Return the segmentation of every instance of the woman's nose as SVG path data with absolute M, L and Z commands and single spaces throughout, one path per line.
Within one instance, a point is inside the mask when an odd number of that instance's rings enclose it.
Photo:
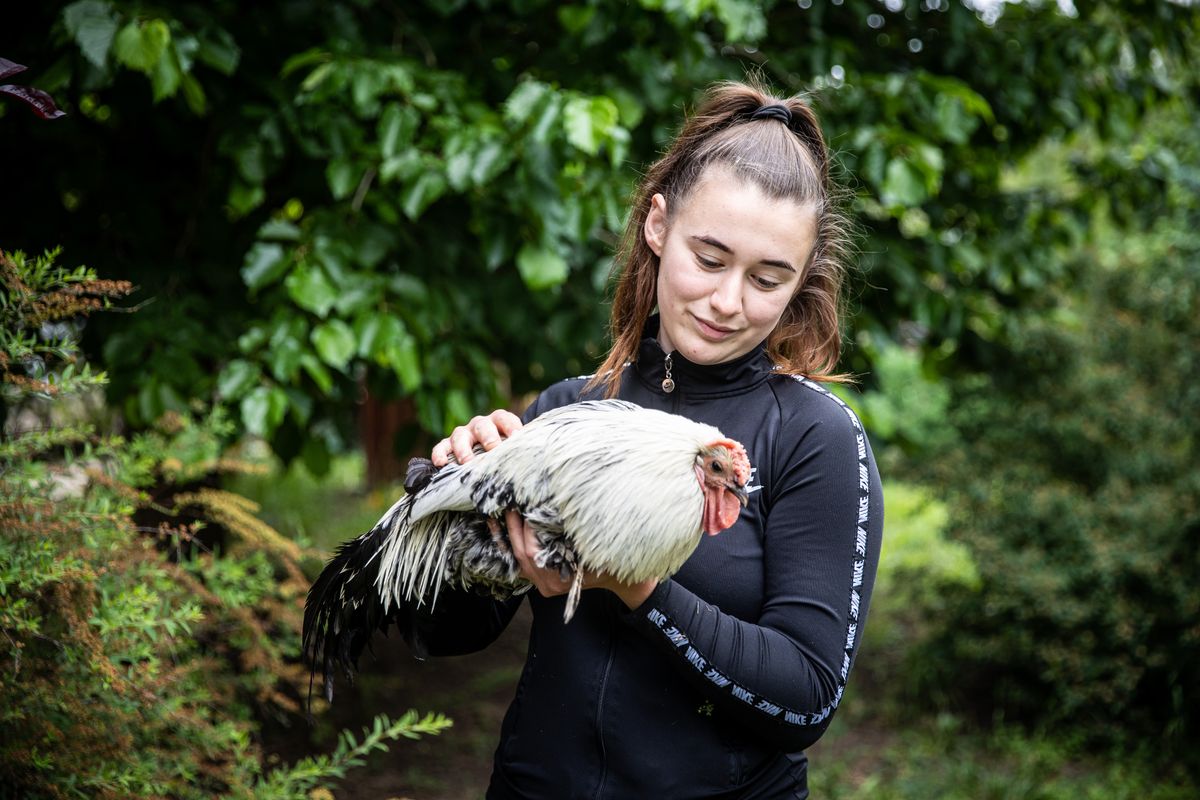
M 732 316 L 740 310 L 741 302 L 741 281 L 736 272 L 731 270 L 722 275 L 710 296 L 710 304 L 715 312 L 723 316 Z

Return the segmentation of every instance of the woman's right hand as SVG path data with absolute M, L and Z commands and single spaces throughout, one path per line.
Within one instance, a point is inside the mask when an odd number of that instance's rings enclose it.
M 523 425 L 521 419 L 514 414 L 504 409 L 498 409 L 485 416 L 476 416 L 465 425 L 456 427 L 448 438 L 442 440 L 433 447 L 430 457 L 435 466 L 441 467 L 449 463 L 451 454 L 459 464 L 469 461 L 473 454 L 473 448 L 477 443 L 487 450 L 491 450 L 503 440 L 517 432 Z

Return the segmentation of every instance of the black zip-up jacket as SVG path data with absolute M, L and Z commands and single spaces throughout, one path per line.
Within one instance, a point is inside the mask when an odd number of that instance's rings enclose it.
M 502 727 L 488 798 L 807 798 L 807 748 L 823 734 L 841 698 L 865 620 L 881 544 L 883 507 L 880 482 L 866 434 L 850 409 L 817 383 L 775 372 L 762 347 L 726 365 L 699 366 L 671 353 L 672 393 L 663 391 L 667 357 L 654 339 L 653 319 L 636 361 L 624 369 L 620 398 L 713 425 L 745 445 L 753 468 L 749 503 L 734 526 L 716 536 L 703 536 L 698 549 L 673 578 L 661 583 L 642 606 L 632 612 L 610 591 L 585 590 L 573 621 L 562 623 L 563 597 L 546 599 L 530 591 L 533 619 L 526 665 Z M 442 595 L 432 616 L 420 622 L 421 637 L 432 656 L 474 652 L 495 640 L 522 601 L 496 602 L 458 591 Z M 526 422 L 547 410 L 581 400 L 582 378 L 560 382 L 545 390 L 525 414 Z

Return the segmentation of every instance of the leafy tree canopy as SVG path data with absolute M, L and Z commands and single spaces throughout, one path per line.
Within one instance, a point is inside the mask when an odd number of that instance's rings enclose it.
M 134 279 L 146 304 L 136 316 L 105 321 L 103 360 L 112 377 L 110 395 L 140 425 L 194 397 L 219 397 L 240 409 L 241 425 L 318 469 L 349 435 L 351 410 L 364 385 L 380 396 L 412 396 L 423 428 L 436 433 L 507 396 L 589 369 L 604 349 L 602 296 L 629 189 L 704 85 L 757 70 L 784 92 L 810 91 L 839 155 L 854 211 L 864 227 L 855 327 L 869 339 L 921 342 L 931 366 L 947 371 L 976 363 L 1008 336 L 1010 313 L 1064 280 L 1062 251 L 1085 238 L 1102 189 L 1117 216 L 1148 214 L 1171 173 L 1171 151 L 1161 146 L 1114 165 L 1101 145 L 1072 165 L 1063 185 L 1012 185 L 1012 167 L 1048 141 L 1129 142 L 1149 108 L 1196 95 L 1196 7 L 1183 1 L 1082 3 L 1068 14 L 1051 2 L 1004 6 L 996 20 L 947 0 L 757 3 L 744 0 L 651 0 L 563 5 L 537 0 L 376 3 L 365 0 L 160 4 L 122 0 L 80 0 L 66 5 L 28 4 L 7 13 L 0 54 L 31 66 L 31 83 L 53 94 L 71 116 L 47 126 L 0 105 L 0 145 L 6 176 L 0 242 L 34 251 L 56 241 L 108 274 Z M 852 352 L 847 367 L 865 371 L 870 346 Z

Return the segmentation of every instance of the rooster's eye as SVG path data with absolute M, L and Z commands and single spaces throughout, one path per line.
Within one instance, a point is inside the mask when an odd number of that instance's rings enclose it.
M 712 461 L 711 467 L 714 472 L 720 473 L 722 470 L 720 463 L 716 461 Z

